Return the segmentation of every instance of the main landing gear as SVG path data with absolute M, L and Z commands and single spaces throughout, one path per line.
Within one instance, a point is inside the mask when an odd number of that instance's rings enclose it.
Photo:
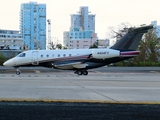
M 84 70 L 77 70 L 76 69 L 75 74 L 82 75 L 88 75 L 88 71 Z

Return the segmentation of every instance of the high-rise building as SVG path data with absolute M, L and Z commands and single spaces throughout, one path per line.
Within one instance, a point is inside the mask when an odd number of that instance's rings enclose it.
M 46 4 L 39 4 L 36 2 L 28 2 L 30 3 L 25 3 L 21 4 L 20 17 L 20 29 L 22 36 L 23 40 L 24 38 L 24 43 L 25 47 L 29 50 L 40 49 L 46 49 Z
M 84 6 L 82 7 L 80 7 L 80 12 L 79 10 L 78 14 L 71 14 L 71 22 L 70 31 L 66 31 L 63 33 L 64 41 L 63 40 L 64 46 L 65 46 L 70 49 L 77 48 L 77 49 L 84 48 L 88 48 L 92 45 L 97 41 L 97 34 L 95 32 L 95 14 L 90 14 L 89 10 L 88 12 L 88 7 Z
M 71 25 L 70 29 L 79 29 L 85 31 L 91 31 L 95 32 L 95 14 L 90 14 L 89 10 L 88 12 L 88 7 L 84 6 L 82 7 L 80 7 L 80 12 L 79 10 L 78 14 L 71 14 Z
M 157 25 L 157 21 L 151 21 L 151 23 L 156 29 L 156 33 L 158 38 L 160 38 L 160 25 Z

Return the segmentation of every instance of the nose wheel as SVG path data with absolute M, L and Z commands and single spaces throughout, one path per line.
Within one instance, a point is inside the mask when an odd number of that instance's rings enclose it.
M 21 74 L 20 70 L 17 69 L 16 74 L 19 75 Z

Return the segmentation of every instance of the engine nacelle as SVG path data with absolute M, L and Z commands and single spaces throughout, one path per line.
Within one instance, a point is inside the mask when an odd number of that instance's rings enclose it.
M 96 49 L 98 50 L 93 50 L 92 53 L 93 58 L 99 59 L 103 59 L 115 57 L 119 57 L 120 55 L 120 51 L 111 49 Z

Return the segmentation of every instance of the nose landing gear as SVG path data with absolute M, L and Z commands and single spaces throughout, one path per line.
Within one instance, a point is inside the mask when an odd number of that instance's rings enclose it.
M 17 68 L 16 74 L 19 75 L 21 74 L 20 70 L 18 69 Z

